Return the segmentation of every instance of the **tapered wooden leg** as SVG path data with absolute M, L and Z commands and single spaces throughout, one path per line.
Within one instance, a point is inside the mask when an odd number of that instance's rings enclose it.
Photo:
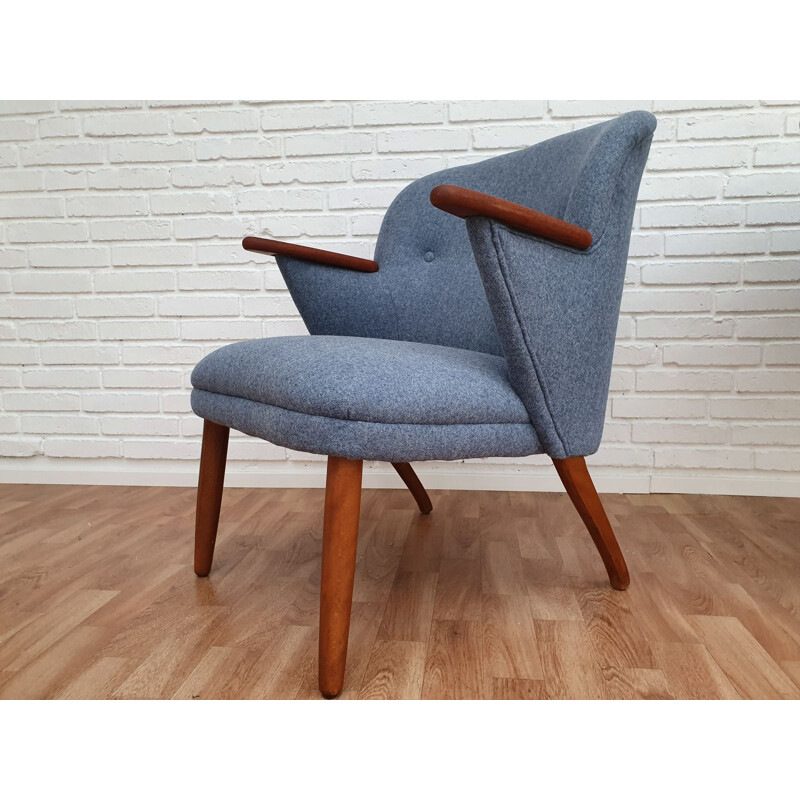
M 432 503 L 427 493 L 415 472 L 409 463 L 403 462 L 392 462 L 392 465 L 407 487 L 410 491 L 416 502 L 421 513 L 424 514 L 430 514 L 432 510 Z
M 196 509 L 194 570 L 199 577 L 207 576 L 211 569 L 218 526 L 224 479 L 229 434 L 230 428 L 205 420 L 204 424 Z
M 586 526 L 599 552 L 607 571 L 612 587 L 618 590 L 624 590 L 629 586 L 630 580 L 628 571 L 624 558 L 590 476 L 583 457 L 573 457 L 564 459 L 552 459 L 569 496 Z
M 354 580 L 362 482 L 362 461 L 329 456 L 327 464 L 327 473 L 324 514 L 320 612 L 319 655 L 319 688 L 325 698 L 334 698 L 341 692 L 344 680 Z

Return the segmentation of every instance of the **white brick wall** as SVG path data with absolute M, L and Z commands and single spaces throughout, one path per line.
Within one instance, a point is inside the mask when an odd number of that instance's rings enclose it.
M 188 409 L 189 372 L 202 355 L 231 340 L 304 332 L 273 260 L 243 252 L 240 237 L 260 233 L 370 257 L 383 211 L 406 182 L 435 170 L 491 157 L 635 108 L 649 108 L 660 119 L 637 209 L 604 446 L 592 460 L 600 477 L 617 476 L 613 489 L 800 492 L 800 102 L 635 101 L 269 102 L 0 102 L 0 480 L 118 479 L 191 482 L 199 452 L 200 424 Z M 318 482 L 321 460 L 236 436 L 231 445 L 231 482 Z M 481 472 L 485 485 L 536 485 L 537 476 L 550 474 L 542 457 L 509 462 L 496 459 L 463 467 L 462 476 Z

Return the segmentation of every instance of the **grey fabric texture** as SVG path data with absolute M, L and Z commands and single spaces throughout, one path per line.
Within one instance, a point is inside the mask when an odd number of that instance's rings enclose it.
M 256 437 L 300 451 L 324 455 L 335 455 L 347 458 L 399 462 L 438 460 L 452 460 L 498 456 L 522 456 L 542 452 L 531 423 L 422 424 L 366 422 L 306 414 L 246 399 L 193 389 L 191 396 L 192 408 L 197 415 Z
M 293 449 L 358 458 L 400 461 L 522 455 L 544 451 L 555 458 L 593 454 L 600 444 L 634 206 L 655 123 L 648 112 L 632 112 L 613 120 L 563 135 L 516 152 L 426 176 L 403 189 L 387 211 L 374 255 L 380 270 L 374 274 L 357 273 L 282 257 L 276 260 L 311 336 L 264 340 L 225 347 L 202 360 L 193 374 L 192 406 L 199 415 Z M 465 221 L 434 208 L 428 200 L 432 187 L 446 183 L 482 191 L 587 227 L 594 237 L 591 249 L 581 252 L 526 235 L 482 217 Z
M 505 359 L 488 354 L 428 344 L 339 336 L 295 336 L 255 340 L 229 345 L 210 354 L 195 367 L 190 380 L 195 388 L 267 404 L 310 415 L 368 422 L 429 424 L 530 423 L 527 410 L 509 382 Z

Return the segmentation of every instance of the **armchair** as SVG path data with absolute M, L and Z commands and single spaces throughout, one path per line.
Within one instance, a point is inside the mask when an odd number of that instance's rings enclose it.
M 202 577 L 210 572 L 219 517 L 229 428 L 294 449 L 328 456 L 321 581 L 319 687 L 325 698 L 339 695 L 343 685 L 356 554 L 363 459 L 391 462 L 425 514 L 432 504 L 409 462 L 548 454 L 603 559 L 613 589 L 624 590 L 630 582 L 626 564 L 583 460 L 600 447 L 615 337 L 636 195 L 656 122 L 648 112 L 631 112 L 611 121 L 578 130 L 519 151 L 427 176 L 406 187 L 388 209 L 379 234 L 374 261 L 252 237 L 243 240 L 245 249 L 274 255 L 311 336 L 278 337 L 228 345 L 206 356 L 192 372 L 192 409 L 205 420 L 199 479 L 195 539 L 195 572 Z

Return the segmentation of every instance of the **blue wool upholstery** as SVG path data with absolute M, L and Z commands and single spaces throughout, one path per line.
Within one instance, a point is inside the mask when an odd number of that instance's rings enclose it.
M 598 449 L 604 420 L 614 342 L 636 196 L 656 120 L 648 112 L 631 112 L 611 121 L 569 133 L 516 152 L 430 175 L 407 186 L 387 210 L 375 252 L 379 272 L 357 273 L 280 256 L 276 259 L 294 300 L 312 336 L 267 339 L 227 346 L 202 359 L 193 373 L 192 407 L 200 416 L 293 449 L 354 458 L 401 461 L 525 455 L 544 451 L 554 458 L 591 454 Z M 582 252 L 522 233 L 483 216 L 463 220 L 434 208 L 428 200 L 432 187 L 451 183 L 530 207 L 590 230 L 593 246 Z

